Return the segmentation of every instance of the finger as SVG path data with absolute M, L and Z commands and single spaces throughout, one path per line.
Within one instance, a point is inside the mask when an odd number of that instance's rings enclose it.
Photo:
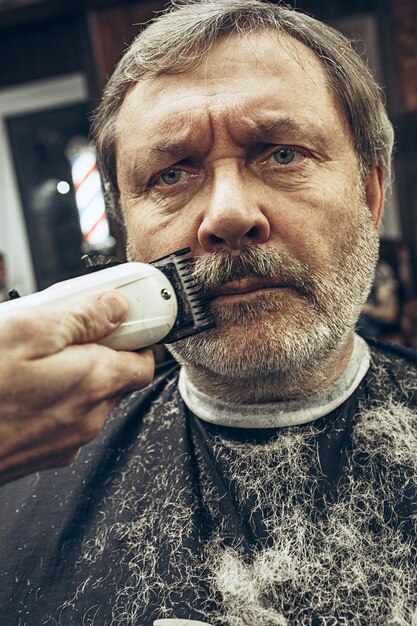
M 73 344 L 96 342 L 103 338 L 115 330 L 126 317 L 128 310 L 128 305 L 126 300 L 115 290 L 110 290 L 99 294 L 89 295 L 80 300 L 75 301 L 63 309 L 62 313 L 60 329 L 63 346 Z
M 49 459 L 62 458 L 62 464 L 66 464 L 72 461 L 75 452 L 82 446 L 93 440 L 103 429 L 107 416 L 116 403 L 116 399 L 107 399 L 92 407 L 85 407 L 79 409 L 64 402 L 36 415 L 36 420 L 31 423 L 25 422 L 18 431 L 14 432 L 6 428 L 4 424 L 0 424 L 0 433 L 8 445 L 2 451 L 0 459 L 0 475 L 6 470 L 12 470 L 16 468 L 36 465 L 39 469 L 49 466 Z
M 24 307 L 2 314 L 0 320 L 0 344 L 9 350 L 13 350 L 20 356 L 24 358 L 38 358 L 56 353 L 69 345 L 93 342 L 98 341 L 116 329 L 127 315 L 128 305 L 125 299 L 115 290 L 109 290 L 96 294 L 90 294 L 61 305 L 32 307 Z
M 93 406 L 106 399 L 114 398 L 129 391 L 143 388 L 153 380 L 155 364 L 152 349 L 149 348 L 138 352 L 119 352 L 107 347 L 94 344 L 86 344 L 77 346 L 69 346 L 64 350 L 44 358 L 21 365 L 16 372 L 14 385 L 10 392 L 10 402 L 17 402 L 15 388 L 24 389 L 25 394 L 33 407 L 42 410 L 62 402 L 71 405 L 74 411 L 83 411 L 85 406 Z
M 153 352 L 151 348 L 145 349 L 138 352 L 121 352 L 98 346 L 95 354 L 102 354 L 106 356 L 96 359 L 94 368 L 90 369 L 88 375 L 84 380 L 84 387 L 87 391 L 88 395 L 87 403 L 93 405 L 107 398 L 111 398 L 132 391 L 144 388 L 154 379 L 155 361 Z

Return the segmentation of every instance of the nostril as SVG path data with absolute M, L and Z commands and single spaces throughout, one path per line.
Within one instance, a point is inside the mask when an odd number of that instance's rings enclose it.
M 210 234 L 209 237 L 210 244 L 215 245 L 220 244 L 224 242 L 224 239 L 214 234 Z
M 258 230 L 256 226 L 254 226 L 246 233 L 246 237 L 253 239 L 257 237 L 258 235 Z
M 227 248 L 235 250 L 247 244 L 260 244 L 265 242 L 269 239 L 270 233 L 270 228 L 268 218 L 259 210 L 235 209 L 210 210 L 204 216 L 198 230 L 198 240 L 203 249 L 211 252 L 220 248 Z

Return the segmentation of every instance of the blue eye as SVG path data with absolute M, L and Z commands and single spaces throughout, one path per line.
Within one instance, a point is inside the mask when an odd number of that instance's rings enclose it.
M 182 173 L 182 171 L 178 169 L 169 169 L 164 172 L 160 175 L 160 179 L 166 184 L 168 185 L 172 185 L 178 183 L 181 177 Z
M 276 162 L 283 165 L 290 164 L 294 160 L 296 151 L 292 148 L 281 148 L 273 153 L 273 157 Z

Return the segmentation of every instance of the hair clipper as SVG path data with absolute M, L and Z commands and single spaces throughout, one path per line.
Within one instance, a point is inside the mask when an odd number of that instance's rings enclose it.
M 137 262 L 119 263 L 109 266 L 103 265 L 92 267 L 93 273 L 88 274 L 60 282 L 39 292 L 11 300 L 0 305 L 0 310 L 15 309 L 25 306 L 46 306 L 72 300 L 78 295 L 110 289 L 116 289 L 127 299 L 129 307 L 127 317 L 119 328 L 99 342 L 116 350 L 137 350 L 159 342 L 170 343 L 213 327 L 214 319 L 210 312 L 198 286 L 192 278 L 192 259 L 184 257 L 191 249 L 185 248 L 148 264 Z

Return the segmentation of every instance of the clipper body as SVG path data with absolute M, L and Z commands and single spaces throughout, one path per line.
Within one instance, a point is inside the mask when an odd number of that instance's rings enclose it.
M 213 327 L 215 322 L 191 277 L 190 260 L 182 258 L 190 249 L 184 249 L 149 264 L 136 262 L 122 263 L 101 269 L 95 267 L 92 273 L 61 282 L 34 294 L 11 300 L 0 305 L 0 311 L 32 306 L 46 306 L 73 301 L 77 296 L 115 288 L 125 297 L 129 305 L 128 316 L 118 329 L 99 342 L 116 350 L 137 350 L 160 342 L 169 343 Z

